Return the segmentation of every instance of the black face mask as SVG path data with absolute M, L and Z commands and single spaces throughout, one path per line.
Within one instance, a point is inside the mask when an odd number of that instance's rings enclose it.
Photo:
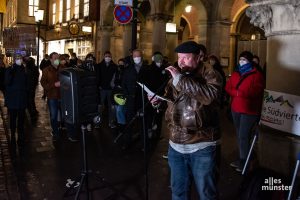
M 119 68 L 122 69 L 126 66 L 123 65 L 119 65 Z

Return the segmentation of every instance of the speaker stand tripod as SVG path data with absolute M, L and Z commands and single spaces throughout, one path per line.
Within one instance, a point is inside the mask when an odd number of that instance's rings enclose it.
M 79 200 L 80 193 L 84 193 L 84 191 L 86 195 L 86 199 L 89 200 L 92 193 L 92 191 L 94 191 L 98 189 L 107 188 L 114 192 L 114 193 L 107 198 L 110 198 L 110 200 L 112 195 L 117 196 L 123 197 L 125 199 L 129 199 L 128 197 L 124 195 L 119 192 L 102 177 L 100 177 L 96 174 L 95 174 L 90 170 L 88 170 L 88 164 L 86 146 L 86 127 L 83 125 L 81 125 L 82 139 L 82 156 L 83 156 L 82 160 L 83 168 L 81 171 L 80 182 L 79 186 L 77 185 L 78 181 L 76 180 L 72 183 L 69 189 L 65 192 L 64 197 L 72 196 L 75 194 L 69 194 L 71 189 L 76 189 L 76 187 L 78 187 L 75 195 L 75 200 Z M 89 177 L 90 175 L 97 180 L 97 183 L 104 185 L 103 187 L 99 187 L 91 189 L 89 186 Z

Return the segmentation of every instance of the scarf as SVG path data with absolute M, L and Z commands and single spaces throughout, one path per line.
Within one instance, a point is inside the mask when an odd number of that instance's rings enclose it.
M 239 71 L 241 75 L 243 75 L 248 72 L 252 70 L 253 68 L 252 63 L 247 63 L 247 64 L 240 66 L 242 65 L 238 65 L 238 71 Z

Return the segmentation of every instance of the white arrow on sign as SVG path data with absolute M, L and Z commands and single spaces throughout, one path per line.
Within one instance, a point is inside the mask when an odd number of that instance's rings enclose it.
M 133 5 L 133 1 L 131 0 L 115 0 L 115 3 L 113 4 L 117 5 L 128 6 L 132 7 Z

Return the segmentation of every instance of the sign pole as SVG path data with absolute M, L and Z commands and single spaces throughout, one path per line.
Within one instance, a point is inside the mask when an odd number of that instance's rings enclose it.
M 133 0 L 133 12 L 132 27 L 132 38 L 131 49 L 133 50 L 137 48 L 137 2 L 138 4 L 137 0 Z

